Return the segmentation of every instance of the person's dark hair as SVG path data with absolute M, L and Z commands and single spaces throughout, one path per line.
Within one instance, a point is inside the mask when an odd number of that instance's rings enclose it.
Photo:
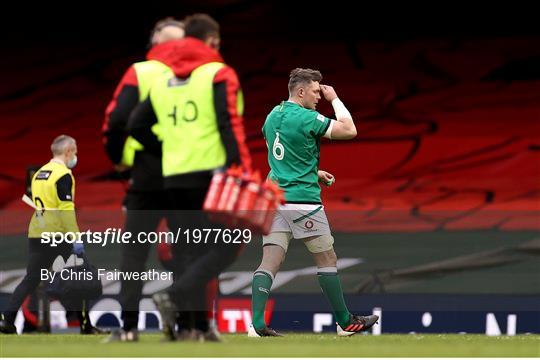
M 308 69 L 296 68 L 291 71 L 288 86 L 289 92 L 292 93 L 298 86 L 303 85 L 309 85 L 312 81 L 316 82 L 320 82 L 322 80 L 322 76 L 320 72 L 316 70 Z
M 203 41 L 207 40 L 211 36 L 219 37 L 220 29 L 219 23 L 207 14 L 194 14 L 186 17 L 184 21 L 185 25 L 185 36 L 193 37 Z

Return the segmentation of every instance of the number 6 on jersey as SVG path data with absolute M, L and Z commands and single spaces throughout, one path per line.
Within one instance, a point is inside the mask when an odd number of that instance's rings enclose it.
M 276 132 L 276 137 L 273 144 L 273 150 L 272 148 L 274 158 L 277 160 L 282 160 L 284 157 L 284 149 L 283 145 L 279 142 L 279 132 Z M 279 149 L 279 153 L 278 151 Z

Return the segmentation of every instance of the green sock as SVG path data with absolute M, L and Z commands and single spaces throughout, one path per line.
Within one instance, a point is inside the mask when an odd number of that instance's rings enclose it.
M 336 320 L 341 327 L 344 328 L 350 324 L 349 320 L 350 316 L 350 313 L 345 303 L 340 279 L 337 272 L 337 268 L 319 268 L 317 273 L 320 286 L 324 294 L 328 300 L 332 308 Z
M 254 274 L 252 284 L 252 323 L 255 329 L 260 329 L 265 327 L 266 325 L 264 317 L 264 313 L 266 305 L 267 300 L 269 296 L 273 280 L 271 273 L 263 270 L 257 270 Z

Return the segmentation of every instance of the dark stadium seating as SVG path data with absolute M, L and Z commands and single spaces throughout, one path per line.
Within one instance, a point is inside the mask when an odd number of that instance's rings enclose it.
M 537 58 L 540 47 L 539 39 L 501 38 L 488 40 L 423 40 L 403 42 L 361 41 L 354 43 L 300 43 L 282 40 L 273 44 L 243 41 L 226 43 L 223 57 L 239 71 L 246 97 L 246 128 L 256 167 L 266 172 L 266 147 L 260 133 L 265 116 L 273 106 L 287 97 L 286 83 L 289 71 L 296 66 L 321 69 L 327 83 L 333 85 L 353 114 L 358 130 L 358 139 L 345 142 L 323 142 L 320 167 L 336 175 L 336 185 L 322 193 L 337 230 L 398 231 L 445 229 L 539 229 L 540 193 L 540 79 L 522 68 L 519 74 L 513 72 L 511 62 Z M 79 48 L 34 53 L 32 61 L 21 61 L 21 56 L 3 58 L 2 65 L 6 67 L 17 65 L 21 72 L 8 74 L 0 88 L 0 114 L 4 125 L 0 129 L 3 157 L 0 178 L 0 205 L 4 210 L 25 208 L 19 199 L 24 191 L 25 167 L 49 160 L 48 147 L 53 137 L 66 132 L 78 139 L 80 164 L 75 171 L 77 182 L 77 206 L 82 209 L 119 208 L 123 194 L 123 184 L 110 179 L 112 170 L 102 148 L 100 135 L 103 111 L 123 71 L 134 58 L 120 49 Z M 320 111 L 331 116 L 331 107 L 321 102 Z M 245 57 L 246 52 L 256 54 L 255 58 Z M 270 50 L 280 47 L 280 53 Z

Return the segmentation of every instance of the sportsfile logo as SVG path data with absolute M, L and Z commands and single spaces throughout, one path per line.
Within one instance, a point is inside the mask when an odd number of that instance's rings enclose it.
M 252 236 L 251 230 L 238 228 L 232 229 L 222 229 L 218 228 L 214 229 L 186 229 L 178 228 L 177 232 L 167 231 L 155 231 L 134 233 L 117 228 L 107 228 L 104 232 L 87 230 L 83 232 L 41 232 L 41 243 L 48 244 L 52 247 L 57 247 L 60 243 L 98 244 L 103 247 L 109 244 L 133 244 L 140 243 L 159 244 L 164 243 L 175 244 L 181 242 L 188 244 L 206 244 L 211 243 L 216 244 L 220 243 L 229 244 L 247 244 L 251 242 Z

